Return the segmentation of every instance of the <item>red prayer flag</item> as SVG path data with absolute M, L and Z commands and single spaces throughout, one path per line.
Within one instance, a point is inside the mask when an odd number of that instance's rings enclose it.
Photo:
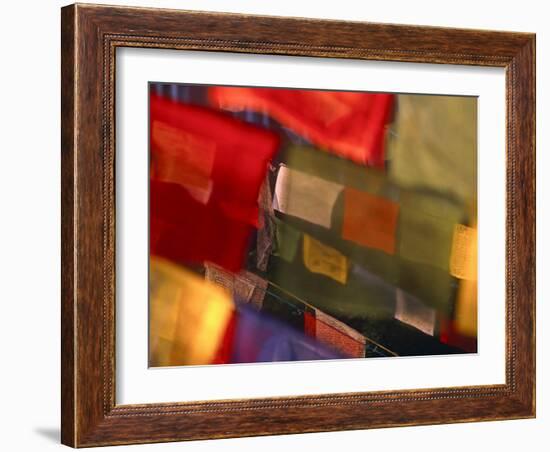
M 225 114 L 208 108 L 175 102 L 151 94 L 150 103 L 151 153 L 150 190 L 151 253 L 180 262 L 202 263 L 207 260 L 236 272 L 241 268 L 252 227 L 257 227 L 259 190 L 265 176 L 268 163 L 278 148 L 278 136 L 272 132 L 244 123 Z
M 316 320 L 314 312 L 310 312 L 306 310 L 305 312 L 304 310 L 304 333 L 308 336 L 312 337 L 316 337 Z
M 439 321 L 440 338 L 441 343 L 450 345 L 451 346 L 459 348 L 464 352 L 469 353 L 475 353 L 478 351 L 477 344 L 477 337 L 466 336 L 462 334 L 457 330 L 455 322 L 446 318 L 447 317 L 440 316 Z
M 150 184 L 150 250 L 152 255 L 161 256 L 173 261 L 183 263 L 201 263 L 209 261 L 221 266 L 232 272 L 237 272 L 242 268 L 249 239 L 252 229 L 250 224 L 230 217 L 218 206 L 214 204 L 205 205 L 196 200 L 177 184 L 161 182 L 152 180 Z
M 225 87 L 216 87 L 209 88 L 209 99 L 214 106 L 231 109 L 250 109 L 268 113 L 282 124 L 308 139 L 318 146 L 360 164 L 369 164 L 375 166 L 382 166 L 384 162 L 385 126 L 389 121 L 393 106 L 395 96 L 391 94 L 288 89 Z
M 217 351 L 211 363 L 212 364 L 226 364 L 231 362 L 231 357 L 233 353 L 234 340 L 237 318 L 236 312 L 233 312 L 230 319 L 225 331 L 224 335 L 220 343 Z
M 365 357 L 365 338 L 356 331 L 352 329 L 343 323 L 317 310 L 316 315 L 315 336 L 320 342 L 328 345 L 348 357 L 359 358 Z

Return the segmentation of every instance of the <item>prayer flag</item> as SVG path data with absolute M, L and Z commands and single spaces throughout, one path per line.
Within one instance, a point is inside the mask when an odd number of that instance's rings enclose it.
M 152 94 L 150 98 L 151 161 L 150 219 L 151 223 L 151 253 L 180 262 L 203 262 L 207 260 L 217 263 L 232 271 L 238 271 L 242 266 L 251 229 L 258 226 L 258 198 L 260 187 L 265 178 L 268 163 L 277 150 L 279 139 L 275 133 L 239 121 L 226 114 L 204 107 L 176 102 Z
M 284 165 L 281 165 L 278 172 L 273 203 L 273 208 L 283 213 L 294 216 L 324 227 L 330 230 L 331 222 L 332 210 L 338 196 L 343 189 L 343 186 L 300 171 L 294 170 Z
M 307 269 L 313 273 L 318 273 L 329 277 L 342 284 L 346 284 L 349 265 L 348 259 L 338 251 L 330 247 L 325 245 L 306 234 L 303 235 L 303 252 L 304 264 Z
M 344 191 L 344 215 L 342 231 L 342 237 L 366 247 L 380 250 L 392 255 L 395 253 L 396 241 L 396 232 L 399 210 L 399 205 L 393 201 L 361 191 L 347 186 Z
M 210 101 L 214 106 L 232 110 L 243 110 L 247 109 L 266 112 L 282 124 L 327 151 L 332 152 L 362 165 L 384 166 L 385 127 L 389 120 L 393 110 L 394 98 L 393 94 L 289 89 L 258 88 L 250 87 L 226 87 L 216 86 L 209 89 Z
M 211 363 L 214 358 L 223 338 L 234 308 L 231 299 L 224 291 L 189 271 L 161 258 L 151 257 L 150 264 L 150 346 L 149 365 L 156 366 L 198 365 Z

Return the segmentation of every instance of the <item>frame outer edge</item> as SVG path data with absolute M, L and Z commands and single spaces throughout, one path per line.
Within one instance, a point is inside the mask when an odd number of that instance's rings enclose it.
M 531 170 L 531 174 L 533 187 L 533 207 L 534 215 L 532 227 L 533 241 L 533 267 L 531 278 L 533 294 L 532 309 L 532 329 L 531 342 L 533 361 L 532 390 L 530 395 L 532 398 L 532 415 L 536 418 L 536 388 L 537 384 L 536 373 L 536 251 L 536 160 L 536 34 L 534 34 L 531 44 L 532 49 L 531 54 L 531 68 L 532 72 L 531 77 L 532 113 L 532 127 L 531 136 L 533 161 Z
M 76 60 L 75 56 L 76 26 L 76 5 L 61 7 L 61 176 L 61 339 L 61 443 L 75 448 L 77 444 L 76 382 L 76 303 L 75 284 L 76 263 L 75 254 L 76 250 L 75 231 L 75 176 L 76 160 L 75 156 L 76 142 Z
M 521 329 L 518 333 L 518 353 L 516 358 L 525 380 L 519 383 L 518 394 L 527 417 L 536 417 L 536 137 L 536 35 L 532 33 L 528 42 L 515 57 L 513 63 L 516 67 L 518 118 L 516 125 L 517 167 L 516 171 L 521 187 L 515 195 L 517 227 L 518 231 L 517 262 L 517 302 L 521 307 L 518 311 L 516 326 Z M 529 353 L 521 352 L 528 349 Z

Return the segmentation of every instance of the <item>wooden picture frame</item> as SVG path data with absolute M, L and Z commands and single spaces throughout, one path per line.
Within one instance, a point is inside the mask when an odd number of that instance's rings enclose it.
M 62 443 L 76 447 L 358 429 L 382 427 L 523 418 L 535 417 L 535 34 L 226 14 L 76 4 L 62 8 L 62 380 Z M 334 394 L 310 396 L 118 406 L 115 402 L 115 123 L 115 50 L 119 47 L 138 47 L 357 59 L 501 67 L 506 69 L 506 383 L 499 385 Z

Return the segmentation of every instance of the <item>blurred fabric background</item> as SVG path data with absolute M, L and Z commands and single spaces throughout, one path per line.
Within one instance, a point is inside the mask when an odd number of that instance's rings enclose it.
M 150 366 L 163 366 L 472 353 L 477 351 L 477 99 L 472 97 L 370 93 L 168 84 L 150 84 Z

